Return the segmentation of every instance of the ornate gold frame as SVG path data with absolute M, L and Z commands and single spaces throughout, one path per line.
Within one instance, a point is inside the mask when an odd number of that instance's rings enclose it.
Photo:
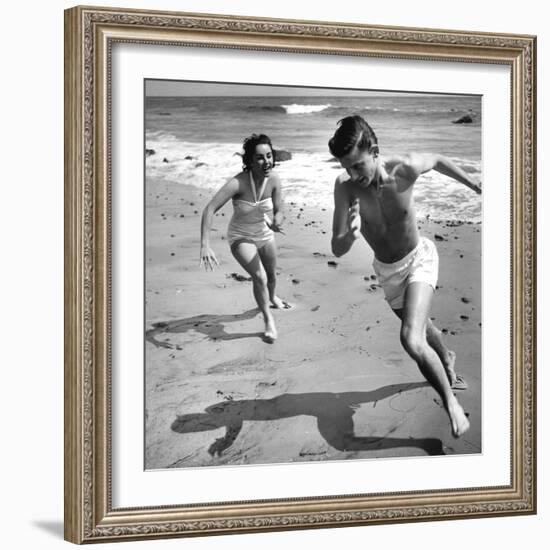
M 65 515 L 65 538 L 75 543 L 266 531 L 535 513 L 536 509 L 536 375 L 536 228 L 535 73 L 536 37 L 479 33 L 226 16 L 78 7 L 65 11 Z M 109 98 L 111 45 L 116 42 L 130 42 L 313 53 L 504 64 L 510 67 L 512 76 L 512 228 L 512 276 L 511 485 L 499 487 L 392 494 L 310 498 L 190 506 L 112 509 L 110 494 L 110 247 Z

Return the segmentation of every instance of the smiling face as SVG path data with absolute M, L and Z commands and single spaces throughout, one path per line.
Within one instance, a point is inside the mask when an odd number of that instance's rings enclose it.
M 251 160 L 250 168 L 254 176 L 258 179 L 262 179 L 269 176 L 273 168 L 274 162 L 273 152 L 271 146 L 268 144 L 257 144 Z
M 360 150 L 355 146 L 348 154 L 338 159 L 340 163 L 350 177 L 351 182 L 362 187 L 368 187 L 374 179 L 377 173 L 378 159 L 377 155 L 367 150 Z

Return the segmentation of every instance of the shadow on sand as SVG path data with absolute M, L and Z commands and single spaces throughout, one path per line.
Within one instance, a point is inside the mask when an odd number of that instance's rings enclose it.
M 329 445 L 340 451 L 355 451 L 387 449 L 402 447 L 420 448 L 430 455 L 445 455 L 441 440 L 434 438 L 398 438 L 386 436 L 356 436 L 354 432 L 353 414 L 362 403 L 376 402 L 405 391 L 429 386 L 426 382 L 387 385 L 372 391 L 360 392 L 285 394 L 269 399 L 224 401 L 210 406 L 202 413 L 179 415 L 170 427 L 173 431 L 184 434 L 207 431 L 225 427 L 226 433 L 211 444 L 208 451 L 211 455 L 219 455 L 231 446 L 241 430 L 244 421 L 269 421 L 303 415 L 316 417 L 319 432 Z
M 158 322 L 153 324 L 153 328 L 146 331 L 145 337 L 147 341 L 155 346 L 170 349 L 181 349 L 181 346 L 164 341 L 158 339 L 158 335 L 166 333 L 177 334 L 182 334 L 191 331 L 202 333 L 212 340 L 233 340 L 247 338 L 264 338 L 264 332 L 244 333 L 227 333 L 225 330 L 225 324 L 239 321 L 243 321 L 251 319 L 258 315 L 259 311 L 256 307 L 239 314 L 214 315 L 216 314 L 203 314 L 184 319 L 180 319 L 167 322 Z

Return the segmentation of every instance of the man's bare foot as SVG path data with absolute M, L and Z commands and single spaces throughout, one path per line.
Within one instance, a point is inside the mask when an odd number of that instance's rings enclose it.
M 447 411 L 451 422 L 452 432 L 453 435 L 456 439 L 462 435 L 469 429 L 470 425 L 469 421 L 463 409 L 456 399 L 453 395 L 449 403 L 449 406 Z
M 273 343 L 277 338 L 277 332 L 273 318 L 266 321 L 264 336 L 264 340 L 268 343 Z
M 272 307 L 278 309 L 290 309 L 294 306 L 288 302 L 279 298 L 278 296 L 274 296 L 272 300 L 271 298 Z
M 456 381 L 457 377 L 455 370 L 456 354 L 454 351 L 449 350 L 447 357 L 448 357 L 447 361 L 443 365 L 447 375 L 449 382 L 452 385 Z
M 468 388 L 468 384 L 462 375 L 456 373 L 455 368 L 456 356 L 455 352 L 449 350 L 448 355 L 449 358 L 447 364 L 443 365 L 445 369 L 448 379 L 452 389 L 459 390 L 464 390 Z

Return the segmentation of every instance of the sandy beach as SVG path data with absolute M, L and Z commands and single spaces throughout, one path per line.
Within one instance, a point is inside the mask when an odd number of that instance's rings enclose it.
M 148 179 L 146 197 L 146 338 L 145 351 L 146 403 L 145 420 L 147 469 L 354 459 L 401 456 L 425 456 L 480 453 L 481 445 L 481 224 L 420 220 L 421 233 L 436 242 L 440 257 L 440 277 L 430 317 L 445 334 L 446 345 L 457 352 L 456 370 L 466 378 L 470 388 L 455 392 L 469 417 L 472 428 L 460 439 L 453 439 L 446 414 L 437 395 L 402 348 L 399 341 L 399 322 L 386 303 L 372 270 L 372 252 L 365 242 L 359 240 L 347 255 L 335 259 L 330 252 L 331 209 L 310 209 L 302 204 L 286 202 L 285 235 L 278 235 L 279 259 L 278 295 L 294 304 L 293 310 L 274 310 L 279 336 L 273 345 L 262 340 L 263 324 L 252 295 L 252 287 L 230 252 L 224 235 L 233 209 L 228 203 L 215 217 L 211 243 L 221 265 L 212 273 L 199 268 L 200 218 L 210 194 L 185 185 Z

